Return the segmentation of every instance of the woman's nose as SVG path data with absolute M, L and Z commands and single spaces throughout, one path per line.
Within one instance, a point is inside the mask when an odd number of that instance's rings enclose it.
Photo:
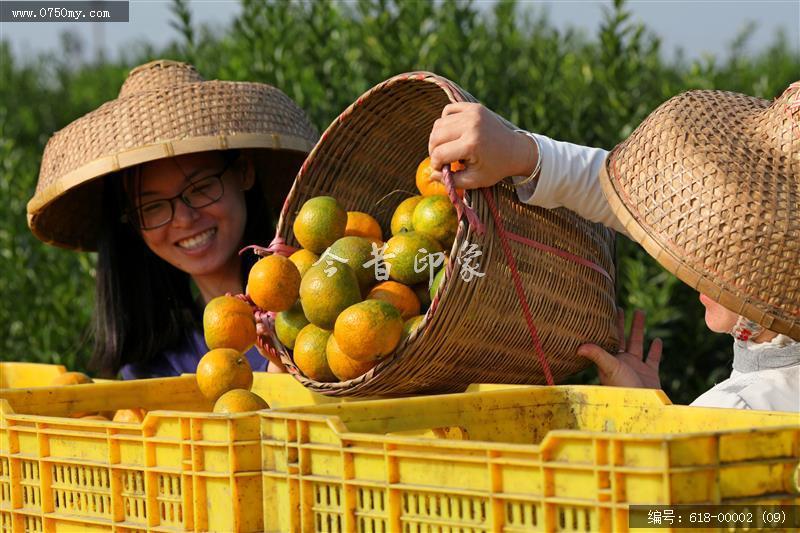
M 200 216 L 196 209 L 191 207 L 179 198 L 173 199 L 173 207 L 174 213 L 172 222 L 175 227 L 188 227 Z

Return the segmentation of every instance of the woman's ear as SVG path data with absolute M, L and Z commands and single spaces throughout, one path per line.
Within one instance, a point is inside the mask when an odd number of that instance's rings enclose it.
M 242 169 L 241 176 L 242 180 L 241 187 L 241 191 L 246 191 L 252 188 L 255 182 L 256 177 L 255 174 L 255 167 L 253 159 L 245 155 L 241 160 Z

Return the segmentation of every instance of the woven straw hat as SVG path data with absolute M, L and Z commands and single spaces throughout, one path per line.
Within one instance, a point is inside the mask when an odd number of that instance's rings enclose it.
M 599 179 L 611 207 L 633 237 L 671 273 L 723 306 L 774 331 L 800 340 L 800 120 L 800 82 L 795 82 L 774 102 L 729 92 L 717 91 L 692 91 L 677 96 L 662 104 L 623 142 L 608 155 Z
M 108 102 L 55 133 L 46 145 L 35 194 L 27 206 L 29 226 L 35 235 L 45 242 L 63 247 L 86 250 L 95 250 L 100 223 L 100 206 L 104 180 L 98 178 L 123 169 L 151 161 L 183 154 L 230 149 L 252 150 L 257 165 L 268 170 L 269 182 L 264 184 L 266 192 L 279 209 L 303 160 L 316 142 L 317 134 L 304 112 L 288 97 L 274 86 L 258 83 L 219 81 L 205 81 L 192 65 L 159 59 L 132 69 L 122 87 L 118 98 Z

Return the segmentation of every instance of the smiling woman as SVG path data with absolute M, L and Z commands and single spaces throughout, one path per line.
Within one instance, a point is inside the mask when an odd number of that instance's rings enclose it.
M 252 255 L 240 257 L 238 251 L 247 244 L 267 245 L 274 234 L 274 211 L 282 202 L 302 161 L 316 140 L 316 133 L 305 114 L 280 90 L 265 84 L 203 80 L 192 66 L 171 61 L 155 61 L 132 70 L 118 97 L 55 133 L 46 146 L 35 195 L 28 204 L 29 225 L 34 234 L 45 242 L 67 248 L 98 251 L 96 282 L 93 367 L 100 373 L 128 378 L 163 376 L 192 372 L 208 349 L 203 338 L 202 315 L 205 304 L 219 295 L 244 293 L 244 283 L 255 259 Z M 246 353 L 253 369 L 264 370 L 268 362 L 253 348 Z
M 245 191 L 253 186 L 254 179 L 252 162 L 240 159 L 237 165 L 229 155 L 227 162 L 220 152 L 205 152 L 149 162 L 137 167 L 126 177 L 126 195 L 131 205 L 127 210 L 127 217 L 140 231 L 142 240 L 157 256 L 191 276 L 205 301 L 226 292 L 242 293 L 242 284 L 238 276 L 240 261 L 237 252 L 241 248 L 247 217 Z

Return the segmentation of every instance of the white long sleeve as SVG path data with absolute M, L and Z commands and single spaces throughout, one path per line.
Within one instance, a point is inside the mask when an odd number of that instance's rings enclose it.
M 784 368 L 768 369 L 745 373 L 733 371 L 730 378 L 723 381 L 704 393 L 691 403 L 692 406 L 707 407 L 719 407 L 796 412 L 800 412 L 800 364 Z
M 598 177 L 608 151 L 598 148 L 593 148 L 554 140 L 542 135 L 535 134 L 541 151 L 542 163 L 538 181 L 516 187 L 518 197 L 522 202 L 550 209 L 560 207 L 564 207 L 593 222 L 598 222 L 623 234 L 629 236 L 623 225 L 613 213 L 603 193 Z M 515 183 L 523 178 L 514 178 Z
M 800 343 L 784 335 L 778 335 L 766 343 L 756 343 L 751 340 L 734 342 L 734 350 L 733 371 L 730 377 L 697 398 L 691 405 L 706 407 L 725 407 L 800 412 Z

